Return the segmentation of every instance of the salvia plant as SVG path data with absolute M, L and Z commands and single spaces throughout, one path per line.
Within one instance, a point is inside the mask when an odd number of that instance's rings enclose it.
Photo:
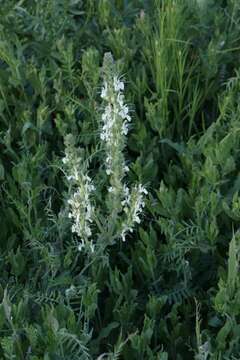
M 103 226 L 113 230 L 114 232 L 111 231 L 111 238 L 121 238 L 124 242 L 128 232 L 133 232 L 135 223 L 140 223 L 140 216 L 145 205 L 144 198 L 148 193 L 144 186 L 140 183 L 129 189 L 126 183 L 125 175 L 129 168 L 126 164 L 124 156 L 124 151 L 128 129 L 128 125 L 131 120 L 128 107 L 124 102 L 124 83 L 120 78 L 114 63 L 111 53 L 106 53 L 104 57 L 103 66 L 103 75 L 104 81 L 101 92 L 101 97 L 104 101 L 104 108 L 101 118 L 100 140 L 104 153 L 105 162 L 104 166 L 108 179 L 106 199 L 108 213 L 102 215 L 109 220 L 99 227 L 100 232 Z M 88 169 L 81 154 L 81 149 L 77 149 L 74 145 L 74 136 L 70 134 L 65 137 L 66 152 L 62 162 L 67 166 L 66 173 L 70 188 L 74 189 L 68 202 L 70 208 L 68 216 L 73 220 L 72 231 L 78 235 L 80 242 L 77 248 L 80 250 L 85 246 L 89 245 L 92 253 L 96 244 L 93 232 L 94 222 L 100 209 L 95 209 L 93 202 L 95 187 L 92 180 L 87 173 Z M 102 221 L 98 218 L 97 223 Z

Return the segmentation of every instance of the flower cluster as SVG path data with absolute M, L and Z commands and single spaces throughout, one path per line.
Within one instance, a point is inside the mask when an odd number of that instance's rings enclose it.
M 94 209 L 91 204 L 90 200 L 90 196 L 91 192 L 96 188 L 91 184 L 91 180 L 88 176 L 82 175 L 79 182 L 79 186 L 68 201 L 72 211 L 69 212 L 69 218 L 73 218 L 74 222 L 72 226 L 72 232 L 75 233 L 83 240 L 90 237 L 92 234 L 90 226 L 92 222 L 93 213 Z
M 121 232 L 121 237 L 124 242 L 127 232 L 133 232 L 134 223 L 140 223 L 140 217 L 139 217 L 142 212 L 145 205 L 144 199 L 144 195 L 148 194 L 147 190 L 141 185 L 143 184 L 139 184 L 134 186 L 131 192 L 131 194 L 129 189 L 125 184 L 124 189 L 124 194 L 125 196 L 123 201 L 121 202 L 123 206 L 123 209 L 126 214 L 126 220 L 123 222 Z
M 148 192 L 141 184 L 135 185 L 130 189 L 124 182 L 124 177 L 129 169 L 125 162 L 124 153 L 129 126 L 131 119 L 128 106 L 124 103 L 124 83 L 117 74 L 111 54 L 105 54 L 104 81 L 101 93 L 101 97 L 105 103 L 104 110 L 102 116 L 102 126 L 100 136 L 105 152 L 105 169 L 109 179 L 108 195 L 106 200 L 107 207 L 110 215 L 107 220 L 106 230 L 109 238 L 117 236 L 124 241 L 128 232 L 133 232 L 134 225 L 140 223 L 140 216 L 144 207 L 144 196 Z M 72 135 L 68 135 L 65 139 L 65 156 L 62 160 L 66 169 L 66 177 L 69 183 L 70 193 L 70 198 L 68 199 L 69 211 L 68 215 L 72 220 L 72 232 L 77 234 L 81 241 L 78 247 L 79 250 L 87 246 L 93 253 L 94 247 L 92 236 L 92 224 L 94 219 L 96 225 L 101 231 L 102 227 L 95 215 L 97 212 L 91 201 L 92 193 L 96 190 L 91 179 L 87 173 L 86 162 L 83 161 L 83 149 L 75 148 L 74 139 Z
M 102 127 L 100 137 L 105 144 L 106 160 L 105 159 L 106 172 L 110 177 L 110 185 L 108 189 L 113 217 L 117 214 L 123 214 L 125 220 L 121 220 L 121 232 L 120 236 L 124 242 L 127 232 L 132 232 L 135 223 L 140 223 L 140 215 L 144 206 L 143 198 L 147 191 L 141 184 L 135 186 L 130 190 L 123 181 L 124 176 L 129 169 L 125 162 L 123 153 L 129 128 L 129 123 L 131 119 L 128 106 L 124 102 L 124 83 L 117 74 L 111 54 L 107 53 L 105 56 L 105 74 L 104 81 L 101 93 L 101 97 L 106 104 L 102 116 Z
M 62 161 L 65 165 L 67 169 L 67 178 L 75 190 L 68 201 L 70 208 L 69 214 L 69 218 L 73 219 L 72 232 L 77 234 L 81 240 L 81 244 L 79 244 L 78 249 L 81 250 L 85 245 L 87 240 L 91 237 L 92 233 L 91 228 L 91 223 L 93 222 L 94 208 L 92 205 L 90 200 L 91 194 L 95 189 L 90 177 L 84 173 L 83 169 L 84 169 L 82 158 L 79 149 L 76 149 L 73 142 L 73 137 L 70 135 L 68 135 L 65 140 L 66 149 L 65 152 L 65 156 Z M 94 249 L 91 241 L 90 246 L 92 250 Z
M 101 140 L 105 142 L 107 156 L 106 157 L 106 171 L 107 175 L 116 174 L 122 178 L 129 168 L 125 164 L 122 152 L 125 145 L 125 137 L 128 132 L 128 124 L 131 120 L 128 107 L 124 102 L 124 97 L 123 93 L 124 87 L 124 83 L 115 75 L 107 82 L 105 79 L 101 93 L 101 97 L 107 104 L 102 115 L 102 122 L 103 124 L 100 136 Z

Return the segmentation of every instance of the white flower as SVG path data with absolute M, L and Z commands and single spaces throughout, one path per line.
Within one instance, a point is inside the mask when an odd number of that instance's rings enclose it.
M 104 85 L 101 92 L 101 98 L 106 99 L 107 97 L 108 87 L 106 82 L 105 80 Z
M 124 184 L 123 189 L 124 199 L 121 203 L 124 207 L 127 203 L 128 206 L 130 203 L 130 192 L 128 187 Z
M 119 112 L 119 114 L 122 118 L 123 120 L 126 119 L 129 121 L 131 120 L 130 116 L 128 114 L 129 110 L 127 106 L 125 105 L 123 106 L 122 106 Z
M 123 228 L 120 235 L 122 239 L 123 242 L 127 241 L 126 240 L 126 236 L 128 232 L 131 232 L 132 234 L 133 230 L 133 229 L 126 224 L 123 224 Z
M 92 242 L 92 240 L 90 244 L 90 249 L 92 253 L 94 253 L 95 247 L 95 246 Z
M 102 126 L 100 134 L 100 138 L 104 142 L 105 152 L 105 168 L 106 172 L 110 177 L 110 185 L 108 188 L 109 197 L 111 201 L 109 202 L 110 208 L 115 213 L 121 214 L 124 218 L 121 226 L 120 235 L 123 241 L 125 241 L 127 233 L 133 231 L 135 223 L 139 224 L 141 220 L 140 217 L 144 207 L 144 196 L 148 191 L 140 184 L 135 186 L 130 190 L 127 185 L 122 182 L 129 168 L 125 163 L 124 155 L 125 139 L 129 130 L 129 123 L 131 120 L 129 108 L 124 102 L 124 82 L 113 72 L 114 67 L 109 66 L 109 60 L 114 65 L 109 54 L 105 57 L 106 61 L 105 75 L 107 75 L 104 81 L 101 96 L 105 100 L 106 104 L 101 118 L 102 122 Z
M 68 160 L 67 156 L 63 158 L 62 161 L 65 165 L 68 161 Z
M 132 120 L 130 119 L 128 106 L 124 104 L 124 96 L 122 92 L 124 89 L 124 83 L 115 75 L 108 77 L 108 82 L 104 81 L 102 92 L 102 98 L 107 102 L 102 116 L 102 127 L 100 135 L 101 140 L 105 143 L 106 157 L 105 164 L 106 162 L 106 171 L 107 175 L 111 175 L 118 174 L 118 178 L 116 181 L 116 185 L 122 179 L 126 170 L 124 162 L 124 158 L 122 155 L 125 145 L 124 136 L 126 136 L 128 132 L 128 122 Z M 121 175 L 119 180 L 119 174 Z
M 81 251 L 82 251 L 82 250 L 84 247 L 84 243 L 80 243 L 78 246 L 78 250 Z
M 86 193 L 92 191 L 85 183 L 82 189 L 78 188 L 77 190 L 68 201 L 70 208 L 69 217 L 74 220 L 72 227 L 72 232 L 77 234 L 81 240 L 85 240 L 86 238 L 90 237 L 92 233 L 90 227 L 90 223 L 92 223 L 93 208 L 89 200 L 89 193 Z
M 124 104 L 124 95 L 122 93 L 118 93 L 117 96 L 117 102 L 121 108 Z
M 128 131 L 128 123 L 125 121 L 124 121 L 122 126 L 122 130 L 121 131 L 123 135 L 127 135 Z
M 129 188 L 125 185 L 123 191 L 124 189 L 124 199 L 121 203 L 124 207 L 124 212 L 126 213 L 127 219 L 123 222 L 122 227 L 121 234 L 120 236 L 122 237 L 123 241 L 125 241 L 125 237 L 128 231 L 133 232 L 134 223 L 140 224 L 141 220 L 140 218 L 140 214 L 141 214 L 145 205 L 143 197 L 143 193 L 144 195 L 148 194 L 147 190 L 141 185 L 143 184 L 139 184 L 137 185 L 139 186 L 135 185 L 130 194 Z
M 126 237 L 127 229 L 124 228 L 121 233 L 121 237 L 123 242 L 127 241 L 126 240 Z
M 124 89 L 124 83 L 121 81 L 115 76 L 114 77 L 114 89 L 116 92 L 121 91 L 125 90 Z
M 81 158 L 79 158 L 79 153 L 70 140 L 69 142 L 70 137 L 68 137 L 67 145 L 65 151 L 66 155 L 63 159 L 63 163 L 66 165 L 68 173 L 66 175 L 67 180 L 70 182 L 73 187 L 74 191 L 71 196 L 68 200 L 69 207 L 69 211 L 68 216 L 73 222 L 71 229 L 73 233 L 75 233 L 80 237 L 81 243 L 79 246 L 79 250 L 83 247 L 86 241 L 92 234 L 91 228 L 90 226 L 93 221 L 94 208 L 91 203 L 90 198 L 91 194 L 95 189 L 91 179 L 88 175 L 83 172 Z

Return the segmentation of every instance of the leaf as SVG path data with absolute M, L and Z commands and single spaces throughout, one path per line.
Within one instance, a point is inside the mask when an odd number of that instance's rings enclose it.
M 10 324 L 12 322 L 11 315 L 11 306 L 9 298 L 8 299 L 7 289 L 4 290 L 4 295 L 2 303 L 4 311 L 6 317 Z
M 229 250 L 228 269 L 228 282 L 227 280 L 229 290 L 230 292 L 230 296 L 232 296 L 234 292 L 235 288 L 236 278 L 237 280 L 238 269 L 237 250 L 236 245 L 235 234 L 233 234 L 233 236 L 229 246 Z
M 102 339 L 106 338 L 110 335 L 111 331 L 117 328 L 120 324 L 117 322 L 112 322 L 102 329 L 98 338 L 98 341 Z
M 4 167 L 2 163 L 0 161 L 0 180 L 4 180 L 5 174 Z
M 158 142 L 165 144 L 169 145 L 169 146 L 175 150 L 181 155 L 186 152 L 186 149 L 184 144 L 182 143 L 176 143 L 172 141 L 169 139 L 162 139 Z
M 224 350 L 226 344 L 226 340 L 228 336 L 229 335 L 232 328 L 232 324 L 230 319 L 227 319 L 224 325 L 218 333 L 216 339 L 216 341 L 218 345 L 218 349 Z

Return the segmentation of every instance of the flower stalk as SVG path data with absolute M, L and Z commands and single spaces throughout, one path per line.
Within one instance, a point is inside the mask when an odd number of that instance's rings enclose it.
M 110 176 L 109 183 L 110 181 L 110 186 L 108 190 L 110 194 L 112 206 L 113 209 L 120 211 L 119 204 L 119 199 L 123 191 L 123 179 L 126 173 L 129 169 L 125 162 L 124 155 L 123 153 L 126 145 L 126 136 L 128 133 L 129 123 L 131 119 L 128 106 L 124 102 L 124 96 L 123 92 L 124 88 L 124 83 L 116 73 L 113 61 L 111 54 L 107 53 L 104 58 L 103 69 L 104 77 L 104 81 L 101 93 L 101 98 L 103 99 L 105 106 L 102 116 L 102 127 L 100 137 L 104 144 L 106 156 L 105 165 L 105 169 L 108 176 Z
M 125 103 L 125 98 L 123 93 L 124 89 L 124 82 L 119 76 L 112 57 L 110 53 L 105 54 L 103 66 L 104 81 L 101 93 L 101 97 L 105 103 L 105 107 L 102 116 L 102 128 L 100 137 L 105 146 L 106 159 L 105 164 L 106 172 L 109 177 L 109 184 L 108 191 L 110 195 L 111 213 L 112 222 L 117 218 L 118 214 L 125 213 L 125 215 L 121 215 L 120 236 L 124 242 L 128 232 L 133 232 L 134 223 L 140 223 L 140 215 L 144 206 L 143 195 L 147 194 L 147 190 L 140 184 L 135 186 L 130 190 L 124 182 L 124 178 L 129 169 L 125 162 L 124 151 L 126 144 L 126 137 L 128 133 L 131 120 L 128 107 Z
M 100 233 L 105 231 L 100 238 L 105 239 L 108 244 L 115 238 L 121 238 L 124 242 L 127 234 L 133 231 L 135 224 L 141 223 L 140 216 L 144 207 L 144 197 L 148 191 L 140 184 L 136 184 L 129 189 L 124 178 L 129 169 L 125 162 L 124 152 L 126 145 L 126 137 L 128 133 L 131 120 L 128 107 L 125 103 L 124 90 L 124 83 L 118 74 L 111 54 L 107 53 L 104 58 L 103 69 L 103 86 L 101 92 L 101 97 L 104 103 L 104 109 L 101 118 L 101 125 L 100 140 L 105 152 L 104 156 L 105 160 L 104 167 L 109 180 L 107 202 L 108 209 L 110 213 L 107 217 L 107 227 L 100 224 L 98 217 L 98 212 L 95 208 L 92 201 L 92 196 L 96 189 L 91 179 L 88 174 L 88 169 L 84 161 L 83 150 L 75 147 L 74 137 L 70 134 L 65 138 L 65 156 L 62 160 L 66 169 L 66 177 L 69 183 L 71 197 L 68 199 L 69 211 L 68 215 L 72 222 L 71 232 L 76 234 L 80 240 L 78 247 L 80 251 L 88 245 L 93 253 L 96 241 L 94 241 L 93 226 L 94 222 Z
M 91 202 L 91 197 L 92 193 L 95 189 L 91 179 L 87 174 L 85 169 L 80 149 L 76 149 L 74 145 L 74 140 L 72 135 L 68 135 L 65 139 L 65 156 L 62 161 L 65 165 L 67 169 L 67 179 L 71 185 L 74 189 L 73 193 L 68 201 L 70 208 L 68 216 L 74 221 L 71 228 L 72 232 L 77 234 L 80 240 L 78 247 L 79 251 L 88 243 L 90 244 L 90 248 L 91 248 L 93 252 L 93 243 L 90 239 L 92 235 L 91 225 L 93 221 L 94 213 L 94 208 Z

